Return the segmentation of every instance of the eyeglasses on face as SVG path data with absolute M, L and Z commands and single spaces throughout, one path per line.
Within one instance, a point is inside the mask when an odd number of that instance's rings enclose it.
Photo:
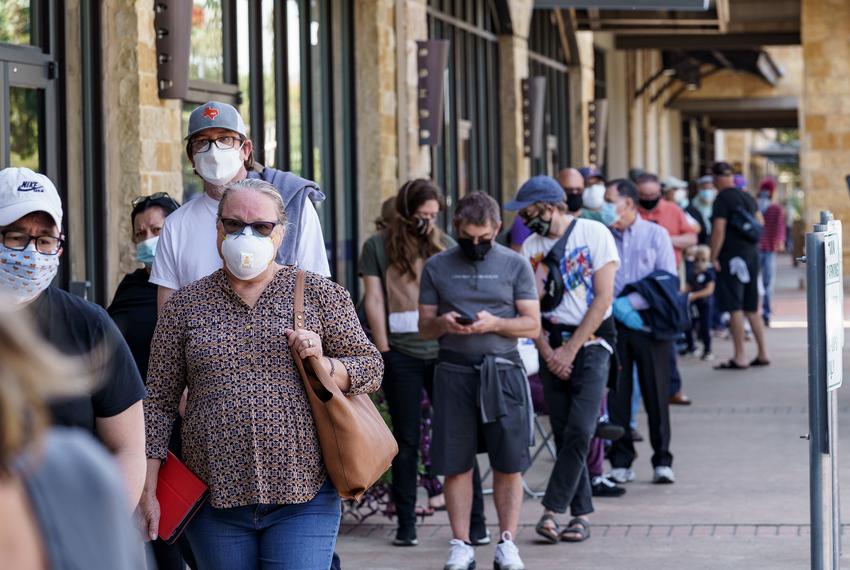
M 176 209 L 180 205 L 166 192 L 157 192 L 150 195 L 139 196 L 133 199 L 131 203 L 132 209 L 151 201 L 168 200 L 173 204 Z
M 47 235 L 39 236 L 32 236 L 16 230 L 8 230 L 6 231 L 0 231 L 0 235 L 4 247 L 16 251 L 22 251 L 26 250 L 30 243 L 35 242 L 36 250 L 42 254 L 51 255 L 57 255 L 65 243 L 62 238 Z
M 228 218 L 219 218 L 226 234 L 230 235 L 237 234 L 241 234 L 246 226 L 250 226 L 253 232 L 264 237 L 270 236 L 279 223 L 277 222 L 265 221 L 243 222 L 244 221 Z
M 190 142 L 190 149 L 193 155 L 209 151 L 213 144 L 220 150 L 229 150 L 234 148 L 241 147 L 243 140 L 237 136 L 226 135 L 215 139 L 211 138 L 203 138 L 195 139 Z

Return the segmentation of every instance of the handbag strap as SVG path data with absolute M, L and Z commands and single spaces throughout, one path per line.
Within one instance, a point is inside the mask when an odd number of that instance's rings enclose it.
M 297 270 L 295 281 L 294 302 L 294 315 L 293 324 L 294 330 L 304 329 L 304 301 L 305 279 L 305 270 Z

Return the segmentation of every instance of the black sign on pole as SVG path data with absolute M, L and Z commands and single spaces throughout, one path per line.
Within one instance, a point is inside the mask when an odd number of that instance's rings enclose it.
M 544 141 L 544 121 L 546 86 L 546 76 L 535 76 L 523 80 L 521 85 L 522 95 L 523 131 L 524 156 L 536 159 L 543 157 Z
M 444 82 L 448 61 L 450 42 L 446 40 L 423 40 L 417 42 L 418 82 L 419 140 L 420 145 L 438 145 L 441 139 L 443 123 L 444 87 Z
M 189 58 L 193 3 L 187 0 L 154 0 L 155 20 L 158 88 L 159 97 L 163 99 L 185 99 L 188 93 Z

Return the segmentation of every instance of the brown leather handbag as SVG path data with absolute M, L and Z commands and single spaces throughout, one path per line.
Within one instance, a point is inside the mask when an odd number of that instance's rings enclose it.
M 368 394 L 349 396 L 343 394 L 315 356 L 303 361 L 294 346 L 291 351 L 295 364 L 302 379 L 311 408 L 326 469 L 340 497 L 359 501 L 367 489 L 373 485 L 389 468 L 394 457 L 399 452 L 396 441 Z M 296 276 L 294 300 L 294 329 L 303 329 L 305 320 L 304 309 L 305 272 L 300 270 Z

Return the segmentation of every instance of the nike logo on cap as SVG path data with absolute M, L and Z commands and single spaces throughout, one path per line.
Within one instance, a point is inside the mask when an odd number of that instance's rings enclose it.
M 35 181 L 24 181 L 17 189 L 18 192 L 30 192 L 43 193 L 45 190 L 43 186 L 39 182 Z

